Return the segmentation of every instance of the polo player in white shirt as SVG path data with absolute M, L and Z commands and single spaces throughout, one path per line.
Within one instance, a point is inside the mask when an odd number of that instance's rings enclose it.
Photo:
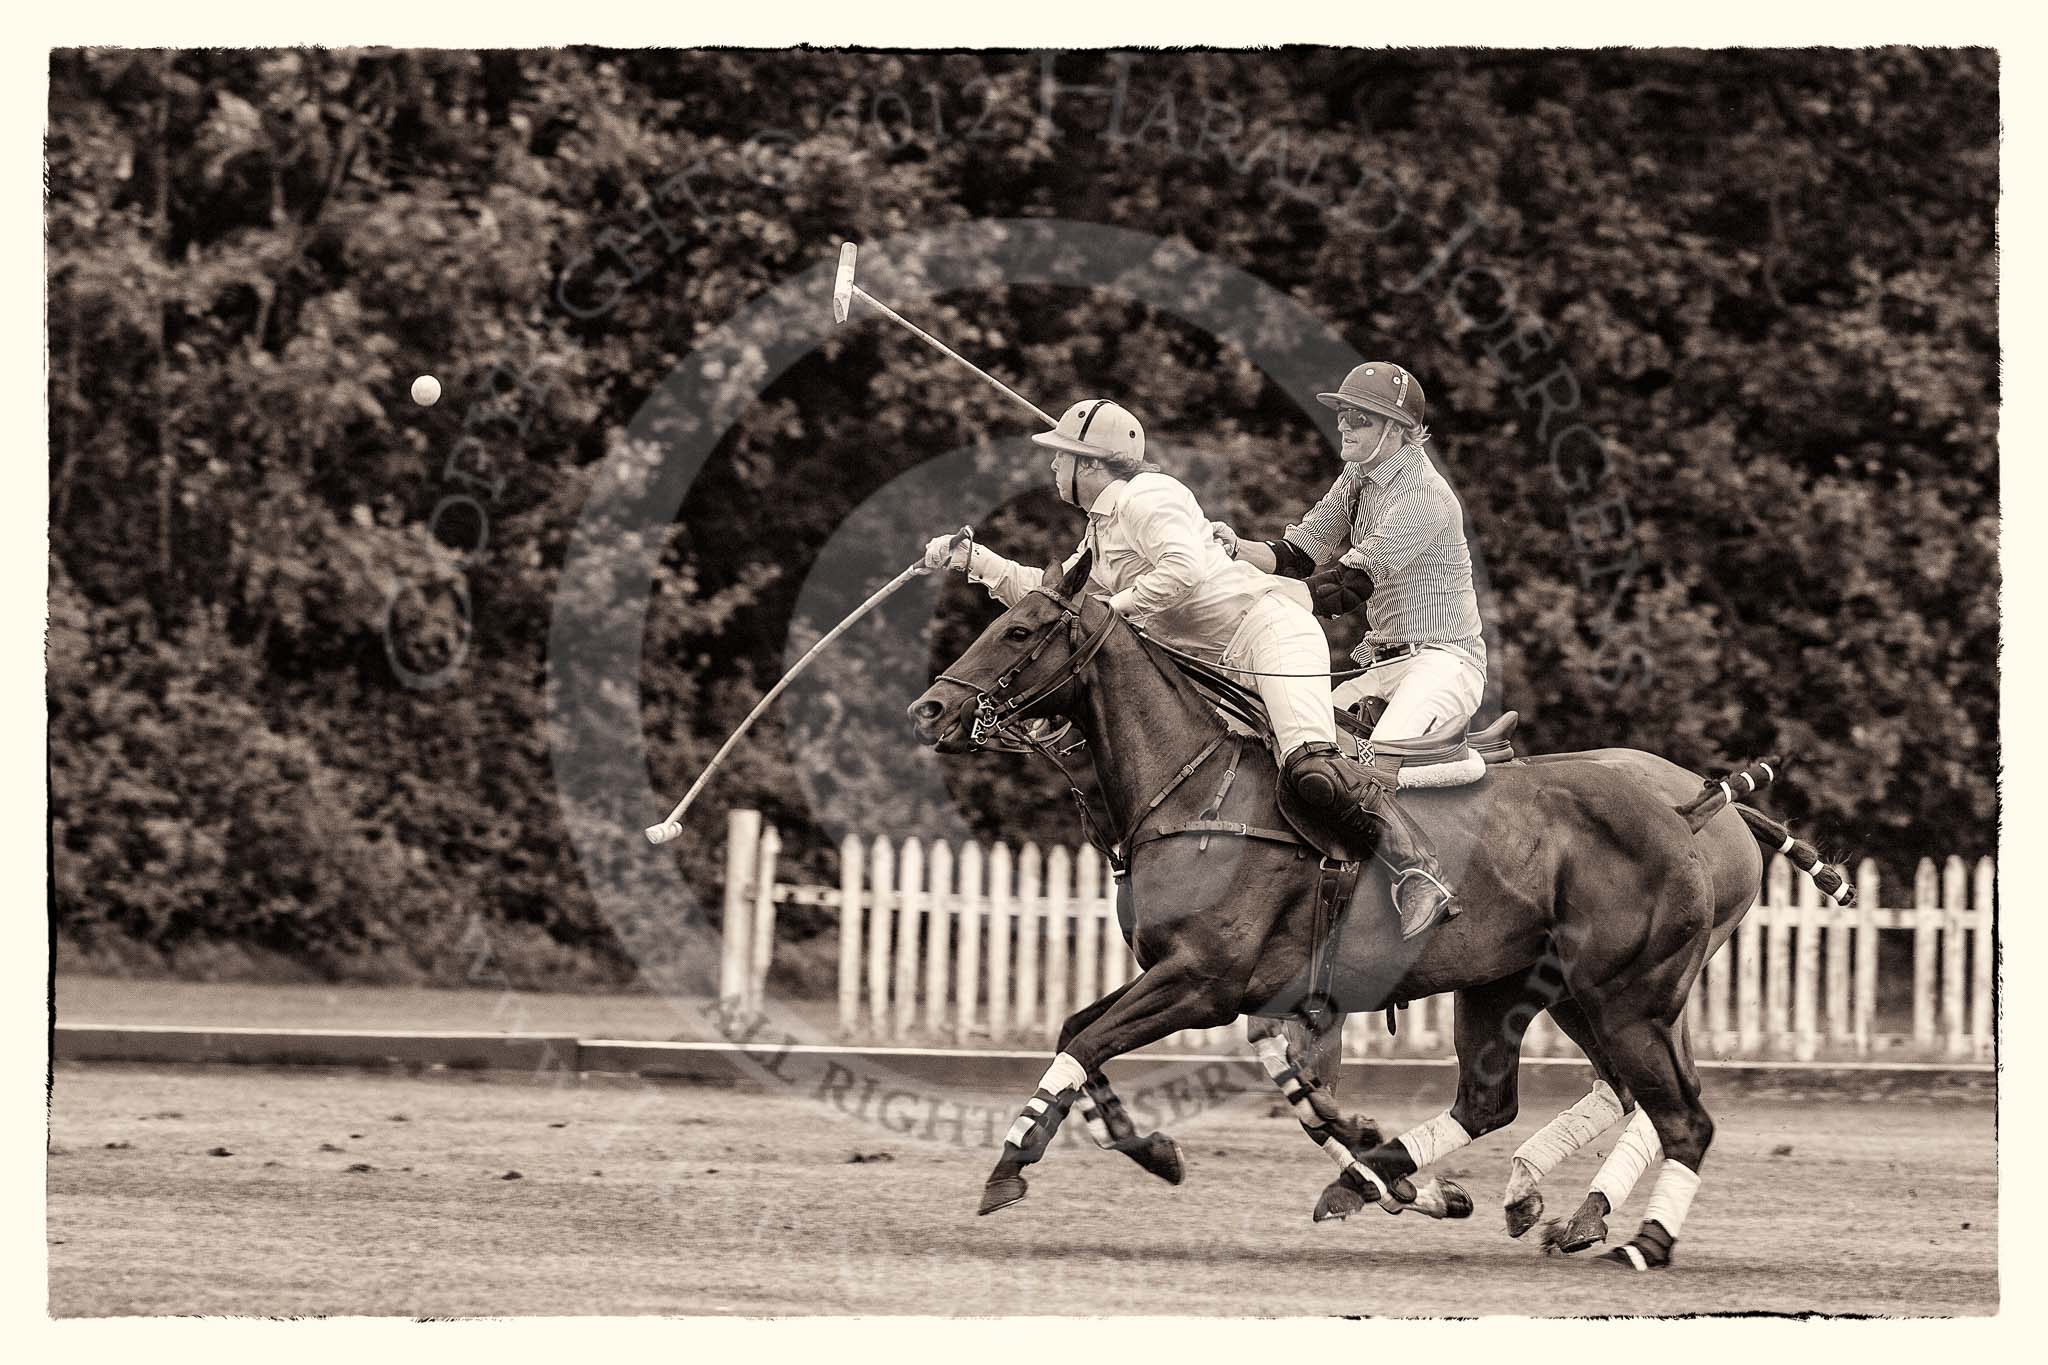
M 1054 451 L 1051 469 L 1059 497 L 1088 514 L 1087 538 L 1065 564 L 1070 569 L 1087 547 L 1096 551 L 1089 584 L 1106 595 L 1110 606 L 1165 644 L 1247 673 L 1268 710 L 1283 782 L 1339 829 L 1357 830 L 1362 804 L 1380 797 L 1371 772 L 1343 755 L 1337 747 L 1326 638 L 1310 611 L 1310 594 L 1303 584 L 1232 558 L 1211 534 L 1210 524 L 1189 489 L 1145 461 L 1143 427 L 1126 409 L 1106 399 L 1091 399 L 1068 408 L 1054 431 L 1031 438 Z M 925 563 L 962 569 L 1007 607 L 1044 582 L 1043 572 L 1019 565 L 974 542 L 952 549 L 950 536 L 931 540 Z M 1449 908 L 1449 893 L 1439 877 L 1400 847 L 1404 834 L 1380 835 L 1379 851 L 1398 872 L 1396 900 L 1405 938 L 1423 932 Z

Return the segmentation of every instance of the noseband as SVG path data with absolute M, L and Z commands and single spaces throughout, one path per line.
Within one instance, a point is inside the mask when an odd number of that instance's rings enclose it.
M 1021 673 L 1030 667 L 1051 643 L 1061 626 L 1065 626 L 1070 643 L 1080 622 L 1078 607 L 1051 590 L 1041 586 L 1030 591 L 1043 594 L 1060 607 L 1061 618 L 1049 624 L 1040 640 L 1022 659 L 1001 674 L 991 690 L 947 673 L 938 674 L 936 681 L 952 683 L 973 693 L 978 698 L 969 743 L 978 750 L 992 740 L 1000 738 L 1031 708 L 1073 680 L 1092 662 L 1119 620 L 1114 609 L 1107 610 L 1103 626 L 1075 649 L 1069 659 L 1052 677 L 1013 696 L 1005 697 Z

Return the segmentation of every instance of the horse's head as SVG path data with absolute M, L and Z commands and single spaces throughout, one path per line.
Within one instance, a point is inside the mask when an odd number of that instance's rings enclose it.
M 1091 548 L 1056 585 L 1036 588 L 1001 616 L 907 709 L 919 740 L 944 753 L 972 752 L 1020 721 L 1034 716 L 1058 714 L 1068 705 L 1077 679 L 1115 621 L 1106 604 L 1081 599 L 1094 556 Z

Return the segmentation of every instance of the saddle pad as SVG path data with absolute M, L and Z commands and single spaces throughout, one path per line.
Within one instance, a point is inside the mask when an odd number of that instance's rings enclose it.
M 1397 778 L 1399 789 L 1452 788 L 1476 782 L 1485 776 L 1489 765 L 1488 760 L 1474 750 L 1468 748 L 1454 761 L 1421 765 L 1403 765 L 1398 771 Z

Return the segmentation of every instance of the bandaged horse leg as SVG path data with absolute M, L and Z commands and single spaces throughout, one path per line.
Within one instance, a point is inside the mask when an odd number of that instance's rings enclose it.
M 1469 1196 L 1457 1182 L 1436 1175 L 1412 1180 L 1424 1164 L 1468 1144 L 1473 1139 L 1452 1112 L 1446 1111 L 1391 1142 L 1384 1142 L 1358 1158 L 1348 1160 L 1334 1142 L 1325 1142 L 1324 1149 L 1339 1163 L 1339 1176 L 1324 1189 L 1311 1215 L 1316 1222 L 1344 1219 L 1373 1201 L 1389 1214 L 1414 1212 L 1438 1219 L 1470 1217 L 1474 1207 Z
M 1510 1236 L 1520 1238 L 1543 1214 L 1544 1199 L 1529 1177 L 1539 1181 L 1556 1164 L 1619 1123 L 1634 1101 L 1618 1084 L 1603 1045 L 1583 1007 L 1570 996 L 1549 1001 L 1548 1012 L 1562 1033 L 1581 1049 L 1596 1070 L 1596 1088 L 1516 1153 L 1531 1160 L 1511 1162 L 1508 1187 L 1504 1197 L 1504 1212 Z M 1545 1133 L 1558 1140 L 1555 1147 L 1539 1141 Z M 1538 1157 L 1551 1157 L 1550 1164 L 1537 1171 Z M 1601 1102 L 1602 1094 L 1613 1097 L 1611 1104 Z M 1555 1228 L 1555 1220 L 1546 1227 L 1546 1234 Z
M 1454 1036 L 1459 1068 L 1458 1094 L 1451 1108 L 1363 1156 L 1358 1163 L 1372 1173 L 1390 1197 L 1375 1196 L 1353 1171 L 1346 1170 L 1325 1189 L 1314 1213 L 1317 1221 L 1347 1216 L 1371 1197 L 1390 1213 L 1419 1212 L 1435 1218 L 1462 1218 L 1474 1211 L 1470 1196 L 1454 1181 L 1441 1177 L 1410 1179 L 1426 1166 L 1513 1121 L 1518 1110 L 1518 1072 L 1523 1035 L 1548 996 L 1562 990 L 1555 974 L 1533 971 L 1455 993 Z
M 1631 1111 L 1629 1121 L 1591 1183 L 1583 1201 L 1568 1221 L 1553 1220 L 1544 1227 L 1543 1240 L 1545 1252 L 1575 1253 L 1607 1240 L 1606 1217 L 1623 1205 L 1644 1171 L 1661 1156 L 1661 1145 L 1647 1113 L 1639 1107 Z
M 1625 1107 L 1606 1080 L 1596 1080 L 1593 1090 L 1532 1135 L 1515 1152 L 1503 1198 L 1504 1212 L 1510 1237 L 1520 1238 L 1540 1219 L 1544 1205 L 1539 1186 L 1551 1170 L 1612 1127 L 1623 1115 Z
M 1308 1062 L 1306 1054 L 1320 1051 L 1324 1033 L 1312 1034 L 1302 1043 L 1292 1042 L 1282 1021 L 1256 1017 L 1249 1021 L 1248 1033 L 1259 1061 L 1286 1100 L 1309 1138 L 1320 1147 L 1331 1138 L 1355 1158 L 1380 1145 L 1384 1138 L 1376 1125 L 1363 1115 L 1342 1116 L 1321 1073 Z M 1342 1016 L 1330 1015 L 1324 1032 L 1341 1033 Z
M 1022 1201 L 1028 1191 L 1022 1169 L 1042 1158 L 1077 1093 L 1106 1059 L 1122 1055 L 1184 1028 L 1216 1027 L 1234 1019 L 1242 987 L 1197 970 L 1192 960 L 1171 959 L 1152 964 L 1113 995 L 1057 1056 L 1007 1134 L 996 1165 L 986 1181 L 978 1212 L 985 1215 Z
M 1626 1244 L 1601 1254 L 1597 1261 L 1638 1272 L 1670 1265 L 1673 1249 L 1698 1187 L 1698 1174 L 1714 1134 L 1714 1124 L 1699 1101 L 1699 1082 L 1681 1012 L 1685 995 L 1697 974 L 1698 955 L 1673 956 L 1672 971 L 1659 983 L 1653 973 L 1638 989 L 1649 998 L 1619 1002 L 1633 1017 L 1618 1025 L 1596 1013 L 1617 1008 L 1613 997 L 1588 1006 L 1612 1042 L 1608 1052 L 1617 1080 L 1625 1084 L 1651 1126 L 1665 1159 L 1638 1233 Z M 1641 1172 L 1632 1154 L 1615 1163 L 1615 1169 L 1596 1193 L 1603 1198 L 1625 1193 Z M 1632 1121 L 1633 1142 L 1624 1134 L 1630 1150 L 1649 1150 L 1638 1125 Z

